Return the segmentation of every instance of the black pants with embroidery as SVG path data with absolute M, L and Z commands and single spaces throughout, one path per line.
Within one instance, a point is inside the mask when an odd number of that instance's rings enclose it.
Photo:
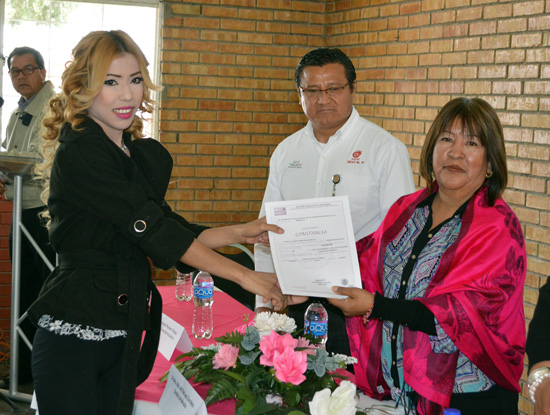
M 99 415 L 114 414 L 117 408 L 121 386 L 125 337 L 117 337 L 100 341 L 94 340 L 83 340 L 74 335 L 61 335 L 39 328 L 36 332 L 32 355 L 32 365 L 35 391 L 40 415 Z

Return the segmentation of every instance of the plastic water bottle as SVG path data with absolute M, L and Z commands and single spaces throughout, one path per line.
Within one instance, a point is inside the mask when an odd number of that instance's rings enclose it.
M 178 271 L 176 277 L 176 284 L 175 293 L 177 300 L 181 301 L 185 300 L 186 301 L 190 301 L 193 297 L 193 272 L 187 273 L 182 273 Z
M 457 409 L 451 408 L 446 408 L 444 411 L 444 415 L 460 415 L 461 413 L 461 411 Z
M 305 313 L 304 318 L 304 332 L 307 334 L 311 334 L 316 339 L 320 340 L 319 346 L 324 347 L 328 338 L 328 313 L 322 304 L 317 302 L 310 304 Z
M 193 325 L 192 329 L 194 337 L 200 339 L 206 338 L 207 339 L 211 337 L 213 329 L 212 309 L 213 301 L 213 280 L 209 273 L 202 271 L 200 271 L 196 276 L 193 283 L 194 291 L 194 306 Z

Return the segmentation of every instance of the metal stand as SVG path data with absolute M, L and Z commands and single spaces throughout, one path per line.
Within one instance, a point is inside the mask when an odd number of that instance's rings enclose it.
M 0 398 L 8 404 L 13 410 L 17 412 L 20 408 L 16 405 L 14 404 L 12 400 L 10 400 L 1 390 L 0 393 Z
M 10 398 L 24 402 L 31 402 L 32 396 L 28 394 L 18 392 L 18 386 L 19 338 L 20 336 L 31 351 L 32 349 L 32 344 L 20 327 L 21 322 L 27 318 L 27 312 L 20 316 L 20 283 L 21 261 L 21 232 L 23 232 L 49 268 L 51 271 L 54 268 L 48 259 L 22 223 L 22 207 L 21 202 L 22 198 L 23 176 L 15 174 L 14 182 L 13 219 L 12 217 L 13 233 L 12 272 L 12 290 L 11 313 L 10 371 L 9 394 Z M 19 409 L 9 401 L 7 397 L 1 396 L 2 399 L 7 400 L 12 408 Z

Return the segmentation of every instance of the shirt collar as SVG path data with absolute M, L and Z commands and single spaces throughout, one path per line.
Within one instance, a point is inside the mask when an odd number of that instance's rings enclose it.
M 21 112 L 24 112 L 27 108 L 31 101 L 36 95 L 36 94 L 33 96 L 28 100 L 26 100 L 22 95 L 20 98 L 18 102 L 18 106 Z
M 434 192 L 423 201 L 417 205 L 417 208 L 421 208 L 427 206 L 429 206 L 431 211 L 432 207 L 433 201 L 437 192 Z M 471 198 L 470 198 L 459 207 L 452 216 L 457 216 L 461 218 L 462 218 L 463 215 L 469 202 L 470 202 Z
M 44 82 L 40 90 L 35 94 L 27 100 L 22 96 L 20 98 L 18 102 L 18 105 L 20 109 L 22 112 L 26 111 L 26 110 L 35 97 L 40 93 L 45 86 L 47 81 L 45 82 Z

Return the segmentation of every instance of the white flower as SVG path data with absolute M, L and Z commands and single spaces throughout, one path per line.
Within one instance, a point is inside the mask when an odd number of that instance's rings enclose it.
M 283 331 L 287 333 L 292 333 L 296 329 L 296 325 L 294 319 L 287 316 L 283 314 L 266 312 L 263 312 L 256 315 L 254 325 L 260 333 L 265 333 L 269 334 L 272 330 L 279 331 Z
M 309 404 L 311 415 L 355 415 L 356 411 L 356 385 L 348 381 L 344 380 L 334 391 L 331 397 L 331 393 L 328 388 L 317 392 Z
M 333 411 L 329 414 L 341 414 L 339 415 L 355 414 L 356 403 L 357 399 L 356 390 L 356 385 L 349 381 L 344 380 L 333 392 L 331 398 L 331 402 L 330 409 Z
M 328 415 L 328 409 L 330 404 L 331 394 L 330 389 L 326 388 L 316 392 L 314 396 L 312 401 L 309 402 L 309 406 L 311 415 Z
M 270 319 L 271 313 L 269 312 L 261 312 L 263 313 L 256 314 L 254 324 L 257 330 L 261 332 L 271 330 L 271 317 Z
M 221 348 L 222 344 L 222 343 L 217 342 L 208 345 L 200 347 L 205 350 L 212 350 L 217 351 Z
M 332 356 L 333 359 L 338 362 L 342 362 L 346 364 L 347 365 L 351 364 L 355 364 L 357 363 L 357 359 L 353 357 L 342 354 L 333 353 Z
M 274 322 L 274 330 L 279 331 L 283 331 L 287 333 L 292 333 L 296 328 L 295 319 L 291 318 L 286 315 L 277 313 L 272 313 L 272 318 Z
M 268 394 L 266 396 L 266 403 L 269 404 L 275 404 L 279 406 L 281 406 L 285 403 L 284 402 L 281 396 L 278 395 Z

